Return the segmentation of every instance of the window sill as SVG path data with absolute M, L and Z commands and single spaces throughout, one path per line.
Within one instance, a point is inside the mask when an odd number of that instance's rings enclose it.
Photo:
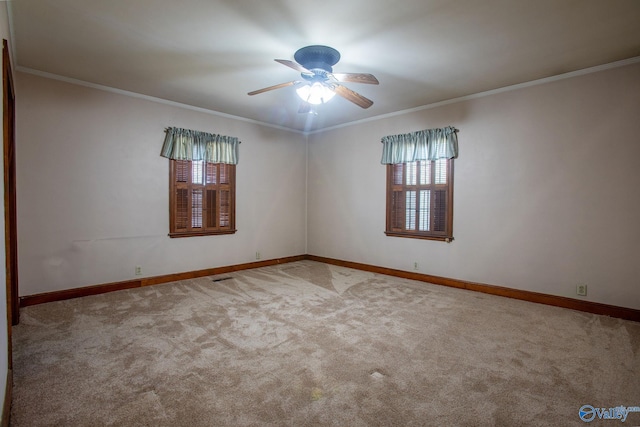
M 205 236 L 220 235 L 231 234 L 235 234 L 237 230 L 226 230 L 224 231 L 208 231 L 186 232 L 177 232 L 168 234 L 170 238 L 179 238 L 188 237 Z
M 449 243 L 455 239 L 451 236 L 441 236 L 425 235 L 414 233 L 390 232 L 386 231 L 385 234 L 391 237 L 397 237 L 410 238 L 428 240 L 441 241 Z

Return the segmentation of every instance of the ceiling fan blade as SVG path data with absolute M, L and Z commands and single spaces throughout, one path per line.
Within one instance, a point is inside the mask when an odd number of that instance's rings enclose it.
M 289 82 L 283 83 L 276 85 L 249 92 L 248 95 L 254 95 L 281 88 L 295 85 L 301 82 L 297 81 L 291 81 Z
M 373 101 L 341 85 L 334 84 L 329 87 L 335 92 L 335 93 L 344 98 L 365 109 L 373 105 Z
M 370 84 L 374 84 L 378 86 L 379 82 L 373 74 L 361 73 L 333 73 L 333 75 L 337 81 L 342 82 L 348 82 Z
M 286 66 L 302 73 L 309 74 L 313 74 L 312 72 L 299 64 L 293 61 L 288 60 L 276 59 L 275 60 L 275 61 Z

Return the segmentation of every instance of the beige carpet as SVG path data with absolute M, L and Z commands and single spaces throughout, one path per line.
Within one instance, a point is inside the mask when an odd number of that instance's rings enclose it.
M 640 324 L 631 322 L 402 279 L 308 261 L 287 264 L 29 307 L 21 311 L 21 324 L 14 329 L 14 392 L 12 426 L 378 426 L 618 426 L 640 425 L 640 413 L 630 413 L 623 425 L 620 420 L 595 420 L 588 424 L 579 419 L 578 410 L 585 403 L 600 408 L 640 406 Z

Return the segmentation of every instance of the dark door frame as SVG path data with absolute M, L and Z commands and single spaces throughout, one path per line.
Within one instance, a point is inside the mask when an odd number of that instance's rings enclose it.
M 12 351 L 11 326 L 19 323 L 18 266 L 17 239 L 16 183 L 15 129 L 15 95 L 8 43 L 6 38 L 3 42 L 2 64 L 3 72 L 3 109 L 4 193 L 5 242 L 6 262 L 6 285 L 8 341 L 9 356 L 8 361 L 8 368 L 12 370 Z

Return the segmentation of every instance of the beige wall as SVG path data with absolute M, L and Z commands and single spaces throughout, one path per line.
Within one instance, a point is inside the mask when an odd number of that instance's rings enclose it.
M 309 139 L 308 174 L 308 253 L 316 255 L 411 271 L 417 261 L 420 272 L 453 278 L 576 298 L 577 283 L 588 284 L 587 300 L 640 309 L 640 63 L 623 67 L 474 99 L 312 135 Z M 382 136 L 450 125 L 459 129 L 460 156 L 455 165 L 454 204 L 454 242 L 448 243 L 385 236 L 385 167 L 380 164 Z
M 17 148 L 18 216 L 20 295 L 26 295 L 131 279 L 135 279 L 135 266 L 140 265 L 145 277 L 255 261 L 257 250 L 266 259 L 304 254 L 306 250 L 306 143 L 302 135 L 155 102 L 17 72 Z M 237 167 L 237 234 L 173 239 L 168 238 L 168 160 L 159 155 L 164 138 L 164 130 L 169 125 L 240 137 L 240 162 Z

